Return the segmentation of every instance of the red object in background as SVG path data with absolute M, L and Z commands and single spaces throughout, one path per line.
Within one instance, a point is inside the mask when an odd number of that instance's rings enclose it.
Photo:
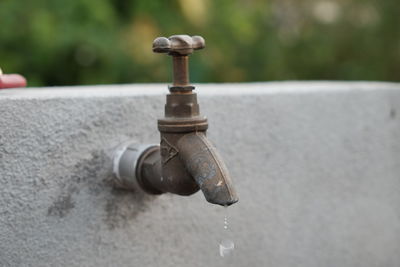
M 26 79 L 22 76 L 18 74 L 4 74 L 0 75 L 0 89 L 10 88 L 25 87 L 26 87 L 27 83 Z

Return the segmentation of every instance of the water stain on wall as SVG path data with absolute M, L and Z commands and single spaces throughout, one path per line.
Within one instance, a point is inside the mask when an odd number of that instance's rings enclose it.
M 76 205 L 73 199 L 75 195 L 79 194 L 82 189 L 87 189 L 90 194 L 98 195 L 105 187 L 103 181 L 99 178 L 111 175 L 111 173 L 106 169 L 110 169 L 107 166 L 107 157 L 105 153 L 99 152 L 93 152 L 90 159 L 84 160 L 75 164 L 73 169 L 67 177 L 59 180 L 65 181 L 65 183 L 61 185 L 61 192 L 50 207 L 48 209 L 48 216 L 57 216 L 61 218 L 66 217 Z
M 112 164 L 112 160 L 108 154 L 102 151 L 91 152 L 91 158 L 77 162 L 68 177 L 60 179 L 66 182 L 61 185 L 60 194 L 55 199 L 50 207 L 48 207 L 47 215 L 55 217 L 63 218 L 70 214 L 80 203 L 74 199 L 81 193 L 86 193 L 97 198 L 100 196 L 100 200 L 103 204 L 104 222 L 110 230 L 126 226 L 139 214 L 148 208 L 148 202 L 154 199 L 154 197 L 140 192 L 135 192 L 124 190 L 114 188 L 113 183 Z
M 68 195 L 60 195 L 53 203 L 48 209 L 48 215 L 51 216 L 56 216 L 62 218 L 66 216 L 75 206 L 75 204 L 72 199 L 71 194 L 66 194 Z
M 155 197 L 150 195 L 146 195 L 143 193 L 116 189 L 112 189 L 109 197 L 105 206 L 106 216 L 104 220 L 110 230 L 111 230 L 128 226 L 135 218 L 137 216 L 141 213 L 146 211 L 149 207 L 149 202 L 153 200 Z
M 391 119 L 395 119 L 397 114 L 396 113 L 396 109 L 392 108 L 390 110 L 390 114 L 389 115 Z

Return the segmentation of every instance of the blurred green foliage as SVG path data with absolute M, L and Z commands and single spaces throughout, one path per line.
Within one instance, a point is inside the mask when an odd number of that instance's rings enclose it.
M 186 33 L 192 35 L 202 35 L 206 40 L 207 48 L 194 54 L 191 61 L 191 81 L 196 82 L 231 82 L 299 79 L 360 80 L 379 80 L 400 81 L 400 0 L 191 0 L 36 0 L 28 1 L 0 0 L 0 66 L 6 73 L 17 72 L 26 76 L 30 86 L 149 82 L 166 82 L 171 80 L 170 57 L 151 53 L 152 40 L 159 36 Z

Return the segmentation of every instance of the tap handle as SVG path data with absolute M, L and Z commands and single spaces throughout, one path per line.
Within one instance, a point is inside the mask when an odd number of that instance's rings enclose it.
M 201 49 L 205 47 L 205 41 L 203 37 L 199 36 L 177 35 L 173 35 L 168 38 L 164 37 L 160 37 L 156 38 L 153 42 L 153 52 L 160 53 L 167 53 L 173 56 L 186 56 L 190 54 L 195 50 Z

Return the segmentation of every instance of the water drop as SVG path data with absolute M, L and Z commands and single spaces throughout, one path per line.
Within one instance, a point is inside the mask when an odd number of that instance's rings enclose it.
M 219 252 L 221 257 L 225 257 L 230 255 L 233 252 L 234 248 L 234 242 L 230 240 L 223 240 L 219 245 Z

